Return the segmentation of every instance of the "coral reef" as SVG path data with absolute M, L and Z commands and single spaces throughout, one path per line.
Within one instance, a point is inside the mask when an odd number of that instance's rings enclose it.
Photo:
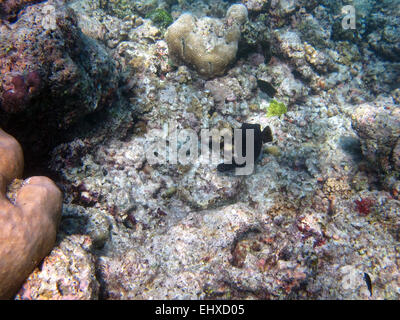
M 6 196 L 6 189 L 12 180 L 21 177 L 23 169 L 23 157 L 21 148 L 15 139 L 0 129 L 0 226 L 0 299 L 6 299 L 14 296 L 24 281 L 32 271 L 54 246 L 58 226 L 61 215 L 62 203 L 62 194 L 55 184 L 49 179 L 45 177 L 32 177 L 22 182 L 16 190 L 11 191 L 15 195 Z
M 150 12 L 155 10 L 160 3 L 160 1 L 154 0 L 143 0 L 139 1 L 127 0 L 99 0 L 99 7 L 108 13 L 122 19 L 126 18 L 127 16 L 131 16 L 135 14 L 141 14 L 145 15 L 150 13 Z
M 203 76 L 209 78 L 223 74 L 228 66 L 235 60 L 240 36 L 240 27 L 247 19 L 247 10 L 245 6 L 241 5 L 232 5 L 228 10 L 224 20 L 206 17 L 198 19 L 189 13 L 182 14 L 167 30 L 165 37 L 168 44 L 170 57 L 178 63 L 181 61 L 195 67 L 198 72 Z
M 400 60 L 400 19 L 399 15 L 393 15 L 394 12 L 398 12 L 400 9 L 400 4 L 396 1 L 382 1 L 382 4 L 375 4 L 376 7 L 379 7 L 379 10 L 371 10 L 372 14 L 368 16 L 366 26 L 373 31 L 366 36 L 369 44 L 377 54 L 381 55 L 390 60 L 399 62 Z
M 44 1 L 42 0 L 3 0 L 0 4 L 0 18 L 4 18 L 9 20 L 12 21 L 16 20 L 17 15 L 21 9 L 28 5 L 38 3 Z
M 362 149 L 364 156 L 380 170 L 387 174 L 398 168 L 396 165 L 396 154 L 394 150 L 399 141 L 400 133 L 400 111 L 398 107 L 394 105 L 392 99 L 378 99 L 371 103 L 360 104 L 354 111 L 352 118 L 352 124 L 357 133 L 362 139 Z
M 400 295 L 399 233 L 400 207 L 399 75 L 396 1 L 353 0 L 357 16 L 356 30 L 342 28 L 342 7 L 350 1 L 317 0 L 243 0 L 226 14 L 232 2 L 223 0 L 178 1 L 162 0 L 112 1 L 70 0 L 60 7 L 50 0 L 57 18 L 55 28 L 39 34 L 36 41 L 28 37 L 30 47 L 14 51 L 9 42 L 0 59 L 9 64 L 50 39 L 56 53 L 64 48 L 69 61 L 86 75 L 88 82 L 99 86 L 100 105 L 92 109 L 93 96 L 84 100 L 60 77 L 56 67 L 49 72 L 39 67 L 34 54 L 32 67 L 15 69 L 2 78 L 0 96 L 5 95 L 10 111 L 0 114 L 15 120 L 36 110 L 32 106 L 48 106 L 44 94 L 49 86 L 59 93 L 56 80 L 69 90 L 57 100 L 59 108 L 42 109 L 44 116 L 69 128 L 64 140 L 53 144 L 48 159 L 36 167 L 49 170 L 65 194 L 61 221 L 55 249 L 29 277 L 15 298 L 20 299 L 389 299 L 399 300 Z M 204 154 L 189 164 L 167 162 L 150 164 L 145 155 L 168 123 L 170 133 L 189 128 L 200 134 L 202 128 L 239 128 L 245 122 L 272 129 L 274 141 L 265 146 L 252 175 L 242 177 L 219 173 L 216 166 L 223 161 L 207 162 Z M 203 32 L 208 43 L 197 41 L 199 52 L 232 37 L 231 61 L 218 64 L 219 75 L 183 59 L 181 40 L 171 47 L 171 33 L 148 15 L 158 9 L 169 11 L 177 26 L 188 27 L 185 35 L 194 40 Z M 40 21 L 42 4 L 35 4 L 20 11 L 14 25 Z M 268 117 L 271 100 L 282 102 L 288 109 L 280 116 Z M 15 203 L 20 180 L 8 183 L 7 197 Z M 35 128 L 31 136 L 54 133 L 34 117 Z M 77 113 L 73 118 L 57 111 L 64 108 Z M 37 73 L 39 81 L 28 81 L 30 72 Z M 108 87 L 113 89 L 112 99 L 106 99 Z M 26 29 L 14 27 L 14 31 L 26 34 Z M 88 94 L 86 88 L 83 84 L 77 91 Z M 66 24 L 73 32 L 61 32 Z M 13 27 L 6 22 L 1 28 Z M 72 118 L 70 127 L 64 122 Z
M 94 112 L 110 104 L 119 85 L 120 77 L 112 60 L 103 46 L 83 34 L 77 26 L 76 17 L 72 10 L 65 8 L 57 2 L 50 1 L 26 7 L 13 24 L 3 21 L 0 25 L 0 45 L 1 49 L 0 60 L 1 71 L 0 82 L 0 125 L 18 139 L 24 148 L 25 154 L 29 159 L 46 155 L 50 148 L 65 134 L 65 130 L 86 115 Z M 45 17 L 51 22 L 49 29 L 44 28 Z M 54 8 L 49 15 L 45 12 L 46 5 Z
M 130 0 L 100 0 L 100 7 L 111 14 L 115 15 L 120 18 L 124 18 L 129 15 L 132 15 L 134 12 L 134 2 Z

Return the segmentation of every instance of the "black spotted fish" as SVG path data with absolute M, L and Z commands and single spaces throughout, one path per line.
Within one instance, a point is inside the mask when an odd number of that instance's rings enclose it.
M 271 130 L 269 126 L 265 127 L 262 132 L 259 124 L 243 123 L 240 129 L 242 132 L 242 153 L 243 157 L 246 157 L 246 130 L 250 129 L 254 130 L 254 161 L 260 157 L 263 143 L 272 142 L 273 140 L 272 134 Z M 235 163 L 235 159 L 233 159 L 231 164 L 226 163 L 222 163 L 217 166 L 217 170 L 220 172 L 225 172 L 230 171 L 234 169 L 246 166 L 246 162 L 240 165 Z M 232 145 L 234 145 L 234 135 L 232 135 Z

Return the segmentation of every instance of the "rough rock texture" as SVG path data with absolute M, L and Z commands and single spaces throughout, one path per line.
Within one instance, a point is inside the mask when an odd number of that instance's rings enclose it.
M 394 13 L 400 11 L 400 3 L 396 1 L 383 1 L 382 4 L 375 4 L 379 6 L 379 10 L 371 10 L 371 14 L 368 18 L 368 26 L 372 32 L 368 36 L 368 43 L 374 50 L 374 51 L 388 59 L 399 62 L 400 60 L 400 17 Z
M 22 9 L 27 6 L 31 4 L 35 4 L 36 3 L 44 1 L 42 0 L 3 0 L 0 4 L 0 18 L 5 19 L 12 21 L 16 19 L 17 15 L 20 11 Z
M 400 141 L 400 108 L 392 103 L 390 98 L 387 100 L 378 100 L 373 103 L 369 103 L 363 104 L 356 108 L 353 115 L 353 126 L 362 140 L 363 154 L 372 164 L 385 173 L 389 173 L 393 170 L 398 170 L 396 154 L 395 147 Z
M 201 75 L 208 78 L 223 74 L 228 66 L 235 60 L 240 38 L 240 26 L 246 22 L 247 18 L 247 10 L 245 6 L 241 5 L 234 5 L 229 8 L 224 20 L 206 17 L 198 19 L 189 13 L 182 14 L 167 30 L 165 37 L 168 44 L 170 57 L 178 63 L 182 61 L 187 64 L 194 67 Z
M 51 146 L 65 134 L 66 129 L 83 117 L 110 104 L 118 86 L 119 77 L 115 65 L 102 45 L 87 37 L 78 28 L 75 14 L 57 1 L 50 1 L 26 7 L 20 14 L 14 23 L 0 22 L 0 67 L 1 71 L 0 82 L 0 125 L 18 139 L 24 147 L 25 153 L 29 158 L 46 154 Z
M 45 177 L 33 177 L 26 180 L 9 196 L 5 194 L 7 185 L 13 180 L 21 176 L 23 168 L 23 161 L 21 148 L 14 138 L 6 134 L 0 128 L 0 259 L 0 299 L 10 298 L 14 295 L 31 272 L 53 247 L 61 214 L 62 202 L 62 194 L 55 184 L 49 179 Z
M 15 299 L 24 300 L 85 300 L 98 298 L 98 293 L 99 285 L 95 278 L 95 268 L 91 254 L 87 252 L 88 248 L 91 244 L 91 239 L 87 236 L 82 236 L 74 235 L 69 238 L 64 240 L 52 250 L 51 254 L 45 258 L 40 267 L 35 269 L 29 277 L 17 295 Z
M 263 9 L 267 7 L 267 1 L 263 0 L 242 0 L 241 2 L 246 6 L 249 11 L 252 11 L 259 12 Z
M 400 171 L 400 139 L 399 139 L 394 149 L 393 150 L 393 154 L 394 168 L 398 171 Z
M 136 14 L 141 14 L 145 15 L 153 10 L 159 6 L 164 6 L 169 5 L 162 1 L 156 0 L 144 0 L 140 1 L 126 0 L 99 0 L 99 7 L 108 13 L 116 16 L 121 19 Z

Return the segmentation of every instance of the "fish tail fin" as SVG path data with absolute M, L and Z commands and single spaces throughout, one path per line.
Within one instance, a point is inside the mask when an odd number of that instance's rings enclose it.
M 262 132 L 262 140 L 264 143 L 271 142 L 273 141 L 272 132 L 269 126 L 268 126 L 264 128 Z

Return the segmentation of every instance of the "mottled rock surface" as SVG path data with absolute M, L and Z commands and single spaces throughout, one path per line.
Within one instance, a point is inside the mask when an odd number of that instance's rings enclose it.
M 91 244 L 91 239 L 87 236 L 81 236 L 75 235 L 62 241 L 59 245 L 54 248 L 49 256 L 44 259 L 39 268 L 36 268 L 26 281 L 16 297 L 17 300 L 86 300 L 98 298 L 99 285 L 95 277 L 95 269 L 94 260 L 91 254 L 87 252 Z
M 363 153 L 372 164 L 377 165 L 379 169 L 388 174 L 391 170 L 398 170 L 395 148 L 400 140 L 400 108 L 389 99 L 385 101 L 377 101 L 370 103 L 363 104 L 356 108 L 353 115 L 353 127 L 362 139 Z
M 92 39 L 84 35 L 77 26 L 76 16 L 73 11 L 65 7 L 58 1 L 50 1 L 25 7 L 14 23 L 4 21 L 0 23 L 0 40 L 1 46 L 0 63 L 1 67 L 0 86 L 0 125 L 18 139 L 24 147 L 26 155 L 29 159 L 45 155 L 57 140 L 62 139 L 66 129 L 86 115 L 94 112 L 110 104 L 119 85 L 119 76 L 115 65 L 104 47 Z
M 18 13 L 25 7 L 32 4 L 38 3 L 44 1 L 42 0 L 3 0 L 0 4 L 0 18 L 2 19 L 6 19 L 10 21 L 14 21 L 17 17 Z

